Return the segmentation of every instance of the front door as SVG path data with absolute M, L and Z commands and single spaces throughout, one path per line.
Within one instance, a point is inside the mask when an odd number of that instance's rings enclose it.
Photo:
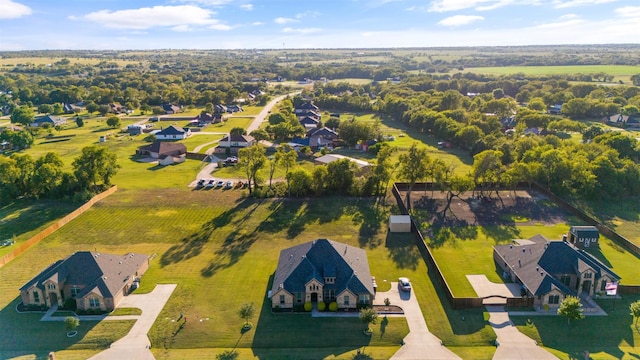
M 590 243 L 590 238 L 585 238 L 585 247 L 589 247 Z
M 582 291 L 585 293 L 590 294 L 591 286 L 591 280 L 584 280 L 582 286 Z
M 311 302 L 314 303 L 312 302 L 317 302 L 318 300 L 318 294 L 314 292 L 315 293 L 311 293 Z
M 54 305 L 58 304 L 58 298 L 56 293 L 53 292 L 49 293 L 50 305 L 50 306 L 54 306 Z

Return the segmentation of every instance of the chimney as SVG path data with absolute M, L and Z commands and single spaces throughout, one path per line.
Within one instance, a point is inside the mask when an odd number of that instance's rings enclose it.
M 521 267 L 521 261 L 519 258 L 518 261 L 519 267 Z

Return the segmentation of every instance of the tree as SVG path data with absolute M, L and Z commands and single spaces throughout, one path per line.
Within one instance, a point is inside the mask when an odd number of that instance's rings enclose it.
M 362 322 L 366 325 L 365 331 L 368 332 L 373 331 L 369 328 L 370 324 L 376 324 L 379 316 L 376 310 L 372 308 L 364 308 L 360 310 L 359 317 Z
M 80 323 L 79 318 L 70 316 L 65 318 L 64 323 L 65 329 L 68 331 L 72 331 L 79 327 Z
M 377 157 L 377 161 L 374 167 L 372 172 L 376 182 L 375 195 L 383 195 L 386 193 L 387 185 L 390 180 L 394 170 L 395 170 L 395 166 L 391 162 L 390 158 L 393 153 L 395 149 L 388 145 L 386 146 L 382 146 L 378 152 Z
M 230 130 L 230 135 L 246 135 L 246 130 L 242 127 L 235 127 Z
M 629 307 L 630 311 L 630 315 L 634 317 L 635 320 L 634 325 L 637 330 L 638 326 L 638 322 L 640 319 L 640 300 L 637 301 L 633 302 L 632 302 Z
M 53 112 L 53 106 L 52 106 L 49 104 L 42 104 L 38 106 L 38 112 L 41 113 L 49 114 Z
M 241 319 L 245 321 L 243 328 L 249 328 L 252 326 L 249 322 L 250 319 L 254 316 L 255 312 L 254 304 L 252 303 L 245 303 L 241 305 L 241 306 L 238 313 Z
M 97 111 L 101 114 L 99 115 L 104 116 L 108 113 L 111 112 L 111 108 L 107 105 L 102 104 L 104 105 L 99 105 Z
M 259 170 L 266 164 L 267 159 L 265 155 L 265 148 L 258 144 L 254 144 L 253 146 L 245 148 L 239 150 L 239 166 L 244 169 L 247 179 L 248 186 L 250 195 L 252 192 L 252 182 L 256 182 L 256 175 Z
M 578 320 L 584 318 L 583 312 L 582 305 L 579 298 L 568 295 L 560 304 L 560 306 L 557 311 L 558 315 L 566 317 L 568 321 L 567 324 L 570 324 L 570 320 Z
M 75 118 L 75 120 L 77 127 L 83 127 L 84 125 L 84 120 L 80 117 L 79 116 Z
M 110 116 L 106 121 L 107 125 L 112 128 L 117 128 L 121 126 L 121 121 L 119 117 L 117 116 Z
M 279 113 L 273 113 L 269 115 L 268 120 L 269 124 L 272 125 L 276 125 L 285 122 L 287 122 L 287 120 L 283 114 Z
M 426 177 L 428 164 L 430 161 L 426 148 L 418 148 L 416 143 L 414 142 L 407 153 L 399 155 L 399 177 L 409 183 L 406 200 L 407 202 L 407 209 L 411 209 L 411 204 L 410 195 L 414 185 L 417 181 Z
M 286 177 L 289 188 L 289 193 L 298 196 L 303 196 L 307 194 L 311 188 L 313 180 L 312 176 L 306 169 L 298 168 L 288 173 Z
M 94 102 L 90 102 L 86 105 L 86 109 L 89 114 L 96 112 L 99 110 L 99 105 L 98 105 Z
M 74 169 L 74 174 L 81 188 L 88 189 L 92 183 L 95 191 L 98 192 L 98 182 L 101 181 L 105 185 L 110 185 L 111 178 L 116 174 L 119 167 L 116 154 L 110 152 L 107 148 L 94 145 L 82 148 L 82 154 L 73 161 L 72 165 Z
M 636 75 L 632 75 L 630 78 L 634 86 L 640 86 L 640 74 L 634 74 Z
M 270 138 L 269 134 L 263 129 L 256 129 L 249 134 L 253 137 L 254 137 L 256 141 L 258 141 L 269 140 Z
M 21 106 L 14 109 L 10 117 L 11 123 L 22 124 L 20 125 L 29 126 L 33 122 L 34 118 L 34 112 L 30 107 L 26 106 Z
M 290 191 L 289 172 L 290 168 L 296 165 L 297 157 L 298 156 L 297 152 L 287 145 L 284 145 L 279 147 L 274 156 L 277 163 L 285 168 L 285 175 L 287 182 L 287 191 L 290 196 Z
M 61 104 L 59 103 L 55 103 L 52 110 L 53 114 L 58 115 L 63 114 L 64 112 L 64 110 Z
M 355 169 L 356 165 L 348 159 L 342 159 L 331 162 L 327 165 L 327 173 L 325 179 L 327 190 L 331 190 L 337 193 L 347 194 L 350 190 L 355 180 Z

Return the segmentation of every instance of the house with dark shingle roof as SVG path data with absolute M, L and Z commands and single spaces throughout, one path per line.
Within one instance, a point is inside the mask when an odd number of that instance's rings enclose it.
M 181 127 L 173 125 L 171 125 L 154 134 L 158 140 L 180 140 L 185 139 L 191 135 L 191 131 L 189 129 L 185 129 Z
M 151 144 L 141 146 L 136 152 L 137 155 L 157 159 L 160 165 L 167 165 L 184 162 L 186 159 L 187 148 L 184 144 L 175 142 L 165 142 L 156 140 Z
M 294 108 L 294 113 L 297 114 L 306 112 L 310 111 L 317 112 L 319 111 L 319 108 L 311 102 L 306 102 Z
M 375 294 L 373 283 L 366 253 L 363 249 L 326 239 L 319 239 L 285 249 L 281 251 L 270 295 L 273 308 L 290 308 L 301 306 L 306 302 L 323 302 L 327 303 L 336 302 L 341 309 L 353 309 L 360 305 L 371 305 Z
M 598 229 L 594 226 L 571 226 L 568 235 L 568 241 L 576 247 L 580 249 L 583 249 L 591 247 L 598 247 L 599 233 Z
M 528 296 L 534 297 L 534 306 L 540 307 L 544 306 L 557 307 L 567 295 L 591 297 L 598 293 L 604 293 L 606 284 L 619 281 L 620 277 L 592 255 L 585 251 L 579 249 L 565 241 L 550 241 L 541 235 L 537 235 L 527 240 L 514 240 L 512 244 L 498 245 L 494 246 L 493 255 L 496 264 L 503 273 L 503 277 L 523 286 L 523 291 Z
M 44 116 L 42 116 L 35 118 L 33 123 L 31 123 L 32 128 L 33 127 L 39 127 L 45 125 L 43 124 L 48 124 L 53 127 L 66 124 L 66 120 L 64 118 L 56 116 L 48 115 Z
M 249 135 L 233 134 L 225 136 L 219 141 L 217 146 L 214 151 L 221 154 L 227 153 L 232 154 L 236 154 L 240 151 L 238 150 L 249 147 L 255 144 L 255 138 Z
M 115 309 L 124 296 L 137 287 L 139 279 L 148 268 L 149 262 L 147 255 L 131 253 L 123 255 L 104 254 L 96 252 L 80 251 L 51 265 L 20 288 L 21 300 L 25 306 L 32 305 L 50 307 L 56 305 L 63 306 L 68 299 L 74 299 L 78 310 L 95 310 L 110 311 Z
M 173 104 L 167 103 L 162 105 L 162 109 L 164 110 L 165 114 L 176 114 L 182 111 L 181 107 Z

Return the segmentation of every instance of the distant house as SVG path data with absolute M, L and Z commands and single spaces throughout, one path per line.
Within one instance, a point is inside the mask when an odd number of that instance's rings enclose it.
M 322 128 L 315 128 L 308 130 L 307 135 L 309 139 L 309 145 L 313 150 L 320 148 L 334 145 L 334 143 L 339 137 L 337 133 L 329 128 L 324 127 Z
M 227 108 L 227 112 L 232 113 L 236 112 L 240 112 L 244 111 L 242 107 L 239 105 L 235 105 L 229 105 L 225 108 Z
M 108 105 L 110 112 L 114 113 L 115 114 L 122 114 L 127 112 L 127 108 L 117 103 L 110 103 Z
M 297 113 L 296 112 L 296 116 L 299 120 L 306 117 L 310 117 L 317 120 L 320 120 L 321 116 L 318 112 L 310 110 L 303 110 Z
M 310 102 L 306 102 L 298 106 L 294 109 L 295 114 L 297 114 L 309 111 L 318 112 L 319 110 L 319 108 L 317 106 Z
M 193 119 L 197 121 L 199 125 L 203 125 L 219 123 L 222 122 L 223 116 L 222 118 L 222 114 L 219 113 L 211 114 L 203 112 Z
M 219 104 L 216 104 L 214 107 L 214 113 L 224 113 L 228 112 L 227 107 L 223 105 Z
M 537 235 L 527 240 L 514 240 L 513 244 L 498 245 L 494 246 L 493 255 L 496 264 L 502 272 L 505 279 L 522 284 L 523 293 L 534 298 L 534 305 L 541 307 L 546 305 L 552 307 L 557 307 L 567 295 L 578 296 L 582 295 L 590 297 L 598 293 L 604 293 L 606 284 L 619 281 L 620 277 L 592 255 L 564 241 L 549 241 L 541 235 Z
M 130 253 L 125 255 L 116 255 L 85 251 L 80 251 L 51 265 L 20 288 L 21 302 L 26 306 L 43 306 L 48 308 L 56 305 L 61 307 L 68 299 L 75 299 L 77 309 L 110 311 L 115 309 L 124 296 L 137 287 L 140 279 L 149 266 L 148 255 Z
M 310 129 L 317 128 L 320 122 L 319 120 L 308 116 L 305 117 L 299 120 L 300 124 L 304 126 L 307 131 Z
M 66 124 L 66 120 L 63 118 L 55 116 L 50 115 L 46 115 L 46 116 L 37 117 L 35 118 L 33 123 L 31 123 L 31 126 L 35 127 L 39 127 L 45 125 L 43 124 L 48 124 L 53 127 Z
M 162 105 L 162 109 L 164 110 L 165 114 L 176 114 L 182 111 L 181 107 L 173 104 L 168 103 Z
M 185 139 L 191 135 L 191 131 L 188 129 L 184 129 L 180 127 L 174 125 L 170 125 L 170 126 L 156 133 L 155 135 L 158 140 L 180 140 Z
M 145 157 L 150 157 L 158 160 L 159 165 L 167 165 L 185 162 L 187 149 L 184 144 L 175 142 L 165 142 L 156 140 L 151 144 L 139 147 L 135 154 Z
M 145 128 L 147 128 L 144 125 L 134 124 L 132 125 L 127 126 L 126 131 L 128 133 L 133 136 L 143 134 Z
M 240 149 L 252 146 L 255 142 L 255 138 L 249 135 L 240 135 L 234 134 L 232 135 L 228 135 L 224 137 L 219 141 L 218 145 L 215 149 L 215 153 L 223 154 L 228 152 L 231 154 L 237 154 Z
M 532 127 L 524 130 L 524 135 L 532 134 L 533 135 L 541 135 L 541 133 L 542 129 L 537 127 Z
M 635 116 L 630 116 L 619 114 L 615 114 L 613 115 L 605 116 L 602 120 L 605 124 L 617 126 L 627 128 L 640 128 L 640 119 L 633 117 Z
M 84 110 L 84 108 L 75 104 L 64 103 L 62 106 L 63 106 L 63 110 L 65 114 L 73 114 L 80 111 Z
M 505 131 L 509 129 L 514 129 L 517 124 L 516 117 L 517 116 L 513 115 L 511 116 L 505 117 L 500 120 L 502 130 Z
M 594 226 L 571 226 L 568 235 L 568 241 L 572 244 L 579 249 L 583 249 L 591 247 L 598 247 L 599 233 L 598 229 Z
M 335 301 L 340 309 L 354 309 L 358 306 L 371 305 L 375 295 L 375 290 L 369 268 L 366 252 L 362 249 L 349 245 L 325 239 L 319 239 L 281 250 L 274 277 L 272 289 L 268 292 L 273 308 L 290 308 L 302 306 L 306 302 L 316 303 L 321 302 L 330 303 Z
M 556 104 L 554 105 L 550 105 L 548 108 L 548 113 L 552 115 L 560 115 L 561 113 L 562 108 L 563 104 Z
M 332 162 L 340 160 L 346 159 L 356 165 L 359 170 L 357 171 L 356 175 L 361 176 L 370 171 L 372 165 L 365 161 L 337 154 L 327 154 L 314 159 L 314 165 L 327 165 Z

